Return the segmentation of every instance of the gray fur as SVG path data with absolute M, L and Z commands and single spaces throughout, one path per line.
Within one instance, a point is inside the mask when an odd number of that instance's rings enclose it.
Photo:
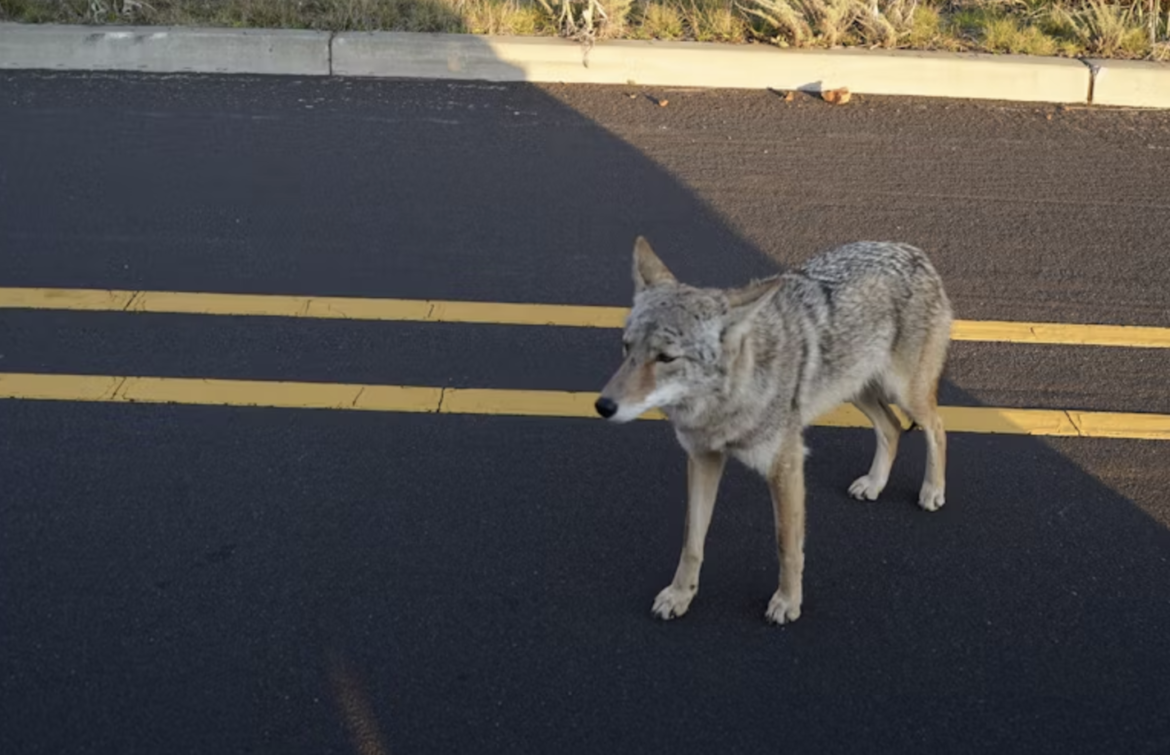
M 691 457 L 732 455 L 773 482 L 779 530 L 781 526 L 779 492 L 785 481 L 802 491 L 798 513 L 790 501 L 784 516 L 799 514 L 803 539 L 803 477 L 779 463 L 787 444 L 799 444 L 803 453 L 802 429 L 843 402 L 853 402 L 874 424 L 879 446 L 869 475 L 859 478 L 849 490 L 855 497 L 873 499 L 884 487 L 902 429 L 889 404 L 899 404 L 928 435 L 928 469 L 919 504 L 929 511 L 943 505 L 945 436 L 934 402 L 949 340 L 953 312 L 939 275 L 923 251 L 903 243 L 859 242 L 840 246 L 810 259 L 803 267 L 733 290 L 698 288 L 678 282 L 640 237 L 635 246 L 634 275 L 636 294 L 624 331 L 627 358 L 601 394 L 617 406 L 614 421 L 627 421 L 650 409 L 661 408 L 673 425 L 678 440 Z M 799 594 L 794 612 L 787 594 L 788 621 L 799 615 Z

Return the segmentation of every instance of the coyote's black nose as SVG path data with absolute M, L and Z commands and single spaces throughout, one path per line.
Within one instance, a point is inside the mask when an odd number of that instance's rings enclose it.
M 618 405 L 611 399 L 604 397 L 600 397 L 595 403 L 596 410 L 601 417 L 605 418 L 609 418 L 618 412 Z

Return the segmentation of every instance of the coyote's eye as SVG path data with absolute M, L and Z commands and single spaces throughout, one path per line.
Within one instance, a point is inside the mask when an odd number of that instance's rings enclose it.
M 678 358 L 664 353 L 660 353 L 657 357 L 657 361 L 661 363 L 670 363 L 675 361 Z

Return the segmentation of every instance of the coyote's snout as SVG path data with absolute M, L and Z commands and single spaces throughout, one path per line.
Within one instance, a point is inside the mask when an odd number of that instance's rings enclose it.
M 937 387 L 948 348 L 952 311 L 940 278 L 923 251 L 905 244 L 881 242 L 850 243 L 811 259 L 803 268 L 732 290 L 697 288 L 678 282 L 641 236 L 635 242 L 633 262 L 634 302 L 623 333 L 623 360 L 595 403 L 596 412 L 612 422 L 626 422 L 656 408 L 665 413 L 688 456 L 688 501 L 683 551 L 672 583 L 656 597 L 653 613 L 665 619 L 683 615 L 696 595 L 706 533 L 727 454 L 735 457 L 768 479 L 773 502 L 780 564 L 779 584 L 765 616 L 778 624 L 797 619 L 801 613 L 804 527 L 803 428 L 840 402 L 851 401 L 874 425 L 878 445 L 869 471 L 848 488 L 855 498 L 875 500 L 886 484 L 903 427 L 889 404 L 899 404 L 927 436 L 927 470 L 918 503 L 932 512 L 944 504 L 946 438 L 936 404 Z

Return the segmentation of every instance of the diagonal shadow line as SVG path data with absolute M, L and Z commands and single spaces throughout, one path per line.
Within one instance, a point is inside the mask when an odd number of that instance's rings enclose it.
M 681 455 L 662 427 L 567 426 L 527 419 L 286 417 L 207 410 L 110 408 L 5 405 L 0 597 L 16 610 L 4 629 L 4 749 L 27 752 L 75 749 L 80 741 L 110 752 L 143 742 L 242 743 L 321 751 L 345 741 L 336 720 L 316 704 L 328 681 L 307 662 L 321 646 L 345 648 L 368 680 L 394 668 L 394 678 L 372 683 L 372 704 L 394 751 L 530 750 L 773 749 L 780 735 L 794 751 L 899 750 L 1087 752 L 1149 748 L 1167 739 L 1170 537 L 1163 526 L 1069 458 L 1071 446 L 1028 438 L 953 437 L 948 508 L 929 518 L 908 504 L 921 474 L 921 443 L 907 439 L 883 505 L 857 506 L 843 499 L 851 474 L 865 469 L 871 441 L 865 431 L 811 430 L 808 615 L 788 633 L 767 632 L 758 621 L 773 573 L 766 510 L 757 481 L 732 471 L 721 495 L 702 592 L 689 622 L 663 628 L 647 619 L 650 596 L 669 578 L 681 527 Z M 676 273 L 708 285 L 733 285 L 771 270 L 769 258 L 666 167 L 539 87 L 517 84 L 62 77 L 5 75 L 20 104 L 3 108 L 16 136 L 0 145 L 4 285 L 262 292 L 481 299 L 504 287 L 530 301 L 625 302 L 629 238 L 643 232 L 677 258 Z M 256 545 L 189 578 L 186 557 L 210 542 L 247 535 Z M 1096 446 L 1086 456 L 1114 472 L 1124 459 L 1151 460 L 1148 445 Z M 845 232 L 815 219 L 790 241 L 795 259 Z M 237 110 L 278 116 L 252 120 L 217 117 Z M 938 235 L 938 228 L 907 227 L 903 237 Z M 979 402 L 949 381 L 947 393 Z

